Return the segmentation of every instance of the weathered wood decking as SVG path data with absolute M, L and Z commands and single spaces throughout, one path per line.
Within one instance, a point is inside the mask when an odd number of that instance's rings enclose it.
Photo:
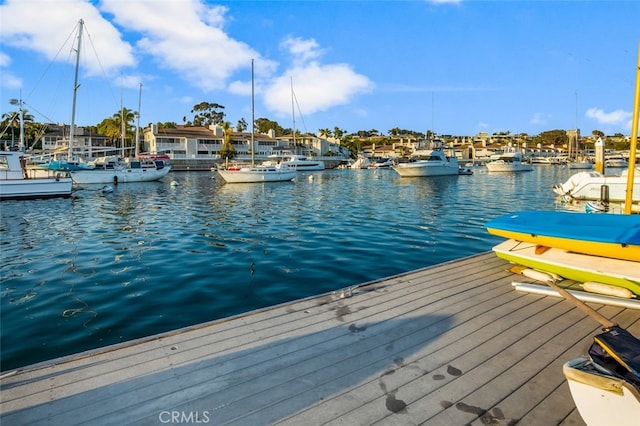
M 561 298 L 515 292 L 511 285 L 512 280 L 527 281 L 506 271 L 508 264 L 490 252 L 370 283 L 348 292 L 322 295 L 227 319 L 32 366 L 0 380 L 0 422 L 4 425 L 71 424 L 161 424 L 180 423 L 261 425 L 266 424 L 301 425 L 335 424 L 354 425 L 464 425 L 469 424 L 584 425 L 576 410 L 561 370 L 563 363 L 584 353 L 601 326 Z M 636 335 L 640 334 L 640 311 L 592 304 L 596 309 Z

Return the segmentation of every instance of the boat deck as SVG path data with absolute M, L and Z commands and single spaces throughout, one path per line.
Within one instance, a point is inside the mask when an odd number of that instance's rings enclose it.
M 583 425 L 562 373 L 563 363 L 584 353 L 601 326 L 562 298 L 514 291 L 511 283 L 532 281 L 507 271 L 509 264 L 490 252 L 371 282 L 354 288 L 300 300 L 241 315 L 35 365 L 3 375 L 0 381 L 0 423 L 8 425 L 71 424 L 133 424 L 150 425 L 172 423 L 315 425 L 324 424 L 365 425 L 482 425 L 486 424 L 561 425 Z M 640 310 L 589 303 L 593 307 L 637 336 L 640 332 Z

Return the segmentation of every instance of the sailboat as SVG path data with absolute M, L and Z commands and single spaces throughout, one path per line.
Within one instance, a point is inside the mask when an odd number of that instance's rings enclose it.
M 162 178 L 168 174 L 171 168 L 167 160 L 163 159 L 106 159 L 88 165 L 69 161 L 72 157 L 75 132 L 75 120 L 77 91 L 80 86 L 78 82 L 79 62 L 81 51 L 84 22 L 81 18 L 78 24 L 78 28 L 74 81 L 68 154 L 67 161 L 51 163 L 46 168 L 68 171 L 74 183 L 83 184 L 99 184 L 154 181 Z
M 218 174 L 228 183 L 244 183 L 277 182 L 290 181 L 295 178 L 297 174 L 296 170 L 289 167 L 285 164 L 281 163 L 274 165 L 255 165 L 255 144 L 254 136 L 255 132 L 254 103 L 254 63 L 253 59 L 251 63 L 252 81 L 252 121 L 251 144 L 251 165 L 246 167 L 234 166 L 217 170 Z
M 112 184 L 135 182 L 143 182 L 156 181 L 161 179 L 169 173 L 171 169 L 170 161 L 168 157 L 163 155 L 149 155 L 143 156 L 139 155 L 138 146 L 139 132 L 138 134 L 139 122 L 136 126 L 135 146 L 136 158 L 106 157 L 97 160 L 92 163 L 93 168 L 89 170 L 81 170 L 71 171 L 70 173 L 75 183 L 84 184 Z M 125 128 L 124 115 L 121 119 L 122 129 L 122 151 L 124 156 L 124 142 Z M 142 84 L 140 84 L 139 98 L 138 102 L 140 110 L 142 90 Z M 121 109 L 121 114 L 125 110 Z
M 594 166 L 593 162 L 586 156 L 580 154 L 580 132 L 578 126 L 578 95 L 577 90 L 575 94 L 576 100 L 576 113 L 575 130 L 572 136 L 575 136 L 575 146 L 574 146 L 572 137 L 569 138 L 568 161 L 568 165 L 569 169 L 592 169 Z

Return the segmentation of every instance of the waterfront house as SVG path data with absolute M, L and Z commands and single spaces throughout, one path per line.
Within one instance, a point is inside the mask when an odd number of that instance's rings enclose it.
M 224 131 L 220 125 L 202 126 L 190 126 L 178 125 L 172 128 L 160 128 L 156 125 L 151 125 L 143 130 L 143 150 L 153 153 L 161 153 L 169 155 L 176 170 L 207 170 L 218 165 L 223 161 L 220 154 L 224 141 Z M 348 158 L 349 152 L 345 148 L 313 135 L 296 135 L 295 147 L 293 141 L 293 135 L 276 137 L 274 131 L 270 131 L 266 134 L 260 133 L 254 134 L 254 160 L 260 162 L 266 160 L 273 154 L 286 150 L 302 155 L 312 156 L 327 163 L 331 160 L 335 161 L 335 165 L 327 164 L 327 168 L 335 167 L 342 157 Z M 251 132 L 234 132 L 230 138 L 236 154 L 233 160 L 237 162 L 250 162 L 252 156 L 251 139 Z M 325 156 L 333 152 L 336 156 Z

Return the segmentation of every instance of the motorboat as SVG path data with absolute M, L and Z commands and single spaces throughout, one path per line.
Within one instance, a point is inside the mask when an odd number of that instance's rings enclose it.
M 274 166 L 281 163 L 297 171 L 319 171 L 325 169 L 325 163 L 320 160 L 314 160 L 302 155 L 286 153 L 274 154 L 269 156 L 270 159 L 262 163 L 265 166 Z
M 51 172 L 50 177 L 37 177 L 31 175 L 25 165 L 26 161 L 22 152 L 8 151 L 0 151 L 0 200 L 17 199 L 28 199 L 62 197 L 70 197 L 72 189 L 72 180 L 66 173 L 58 172 Z
M 570 169 L 593 169 L 594 165 L 594 163 L 590 160 L 586 158 L 582 158 L 584 159 L 576 159 L 572 161 L 569 162 L 568 165 Z
M 627 160 L 625 158 L 621 157 L 610 157 L 605 159 L 604 164 L 605 167 L 614 168 L 627 168 L 629 164 Z
M 407 159 L 401 159 L 391 168 L 403 177 L 427 177 L 432 176 L 455 175 L 459 175 L 459 166 L 457 158 L 453 157 L 447 157 L 442 149 L 442 142 L 435 140 L 430 145 L 432 149 L 421 149 L 414 152 L 412 156 Z
M 529 164 L 523 163 L 522 153 L 514 148 L 510 148 L 502 154 L 498 156 L 498 158 L 492 161 L 490 161 L 485 165 L 490 172 L 511 172 L 532 171 L 533 167 Z
M 473 175 L 473 170 L 469 167 L 459 167 L 458 174 L 461 175 Z
M 628 170 L 623 170 L 619 176 L 612 175 L 608 176 L 595 171 L 585 171 L 576 173 L 563 183 L 554 185 L 552 190 L 557 194 L 563 196 L 569 196 L 574 199 L 581 200 L 601 200 L 603 192 L 603 187 L 607 187 L 608 197 L 608 201 L 619 202 L 625 201 L 628 177 Z M 633 202 L 640 202 L 640 167 L 636 167 L 635 170 L 633 184 Z
M 364 155 L 359 153 L 358 157 L 350 166 L 351 169 L 367 169 L 371 163 L 370 159 Z
M 379 158 L 373 163 L 369 165 L 369 168 L 387 168 L 391 167 L 394 163 L 392 159 L 390 158 Z

